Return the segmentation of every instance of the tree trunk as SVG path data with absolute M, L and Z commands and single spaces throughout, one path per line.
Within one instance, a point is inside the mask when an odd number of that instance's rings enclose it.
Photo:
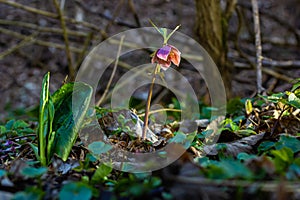
M 220 4 L 220 0 L 195 0 L 196 4 L 196 9 L 197 13 L 196 20 L 196 33 L 199 37 L 199 41 L 212 58 L 218 67 L 220 72 L 222 76 L 228 98 L 232 97 L 231 96 L 231 80 L 232 82 L 231 72 L 232 70 L 230 66 L 227 62 L 227 50 L 228 52 L 227 42 L 228 22 L 231 15 L 234 9 L 236 4 L 236 0 L 227 0 L 227 5 L 224 13 Z

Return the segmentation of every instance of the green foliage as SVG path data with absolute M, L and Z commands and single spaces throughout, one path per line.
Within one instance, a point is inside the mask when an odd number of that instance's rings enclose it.
M 92 177 L 91 182 L 94 183 L 100 182 L 100 183 L 105 181 L 106 180 L 108 175 L 112 172 L 112 167 L 108 166 L 104 164 L 101 164 L 97 169 Z
M 5 170 L 0 169 L 0 178 L 6 175 L 7 174 Z
M 53 129 L 55 132 L 55 137 L 54 142 L 53 153 L 55 153 L 62 158 L 62 160 L 66 161 L 73 145 L 78 137 L 78 133 L 84 121 L 84 118 L 88 110 L 93 91 L 92 87 L 86 84 L 78 82 L 79 83 L 69 83 L 64 85 L 57 91 L 53 95 L 53 102 L 55 110 L 55 115 L 53 121 Z M 75 101 L 72 100 L 75 99 Z
M 149 176 L 149 174 L 145 173 L 142 173 L 138 174 L 128 174 L 128 177 L 125 177 L 120 180 L 116 183 L 114 191 L 122 197 L 129 197 L 133 198 L 140 197 L 147 194 L 152 190 L 159 187 L 162 183 L 160 178 L 153 176 Z
M 23 175 L 30 178 L 34 178 L 42 176 L 43 174 L 47 172 L 48 168 L 44 167 L 37 168 L 33 167 L 27 167 L 23 168 L 21 172 L 22 174 Z
M 95 155 L 99 156 L 100 154 L 108 152 L 111 148 L 112 150 L 112 146 L 101 141 L 96 141 L 98 142 L 92 142 L 92 143 L 88 145 L 89 150 Z
M 32 128 L 31 129 L 29 124 L 22 120 L 10 120 L 4 125 L 0 125 L 0 138 L 4 139 L 8 137 L 21 136 L 28 134 L 30 134 L 35 133 L 33 129 Z
M 230 158 L 219 160 L 221 161 L 210 160 L 205 157 L 199 160 L 200 165 L 206 169 L 206 170 L 202 172 L 208 177 L 214 179 L 230 179 L 234 178 L 243 179 L 253 179 L 254 175 L 250 169 L 248 168 L 238 160 L 234 160 Z
M 175 136 L 169 140 L 169 143 L 175 143 L 182 144 L 186 150 L 189 146 L 190 146 L 193 141 L 194 137 L 196 136 L 196 132 L 190 133 L 185 133 L 178 131 L 179 132 L 174 132 L 174 134 Z
M 47 165 L 51 157 L 51 152 L 53 144 L 54 137 L 54 133 L 52 129 L 52 125 L 54 116 L 54 106 L 51 97 L 49 89 L 50 75 L 49 71 L 44 77 L 42 84 L 42 89 L 40 99 L 39 118 L 38 139 L 39 143 L 38 150 L 38 157 L 40 160 L 42 165 L 45 166 Z
M 75 142 L 82 124 L 89 105 L 92 93 L 92 88 L 84 83 L 69 83 L 64 85 L 51 96 L 49 89 L 50 73 L 47 73 L 44 77 L 42 85 L 42 88 L 40 100 L 39 119 L 38 138 L 38 150 L 32 143 L 31 145 L 42 165 L 45 166 L 49 163 L 54 153 L 61 157 L 65 161 L 67 159 L 72 147 Z M 77 100 L 72 102 L 72 97 Z
M 267 141 L 262 142 L 258 148 L 259 153 L 264 153 L 266 154 L 270 152 L 270 150 L 275 150 L 273 149 L 279 150 L 282 148 L 286 147 L 291 149 L 292 152 L 295 153 L 300 151 L 300 142 L 296 137 L 285 135 L 281 135 L 278 141 L 277 142 Z
M 279 150 L 271 150 L 271 153 L 274 157 L 274 162 L 276 170 L 280 173 L 284 173 L 289 166 L 293 163 L 294 157 L 293 151 L 290 148 L 284 147 Z
M 293 92 L 289 91 L 276 93 L 273 94 L 268 96 L 260 96 L 267 101 L 278 104 L 279 103 L 281 103 L 286 106 L 287 110 L 288 108 L 292 108 L 299 109 L 300 107 L 300 90 L 298 89 Z
M 38 188 L 34 187 L 29 187 L 25 189 L 25 191 L 18 192 L 13 196 L 12 200 L 39 200 L 43 199 L 44 193 L 44 191 Z
M 64 200 L 64 199 L 81 200 L 88 200 L 92 198 L 92 194 L 93 194 L 92 190 L 89 185 L 86 184 L 81 182 L 71 182 L 64 185 L 59 194 L 59 199 Z

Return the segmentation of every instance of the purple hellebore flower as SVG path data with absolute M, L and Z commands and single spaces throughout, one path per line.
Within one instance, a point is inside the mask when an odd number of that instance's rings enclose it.
M 166 70 L 169 66 L 170 68 L 171 62 L 178 67 L 180 62 L 181 56 L 180 58 L 181 53 L 176 47 L 166 44 L 168 45 L 165 45 L 161 48 L 157 50 L 152 58 L 151 62 L 160 64 L 161 68 L 164 70 Z

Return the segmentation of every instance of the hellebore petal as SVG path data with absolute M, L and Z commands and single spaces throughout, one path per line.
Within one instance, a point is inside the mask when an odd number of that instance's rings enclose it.
M 171 46 L 167 45 L 164 46 L 157 51 L 157 57 L 165 61 L 169 60 L 168 59 L 168 57 L 172 49 Z
M 171 51 L 168 58 L 174 65 L 179 66 L 179 65 L 181 58 L 181 52 L 175 47 L 170 45 L 171 47 Z

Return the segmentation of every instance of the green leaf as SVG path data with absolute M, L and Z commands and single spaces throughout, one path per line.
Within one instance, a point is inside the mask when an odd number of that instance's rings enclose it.
M 176 26 L 174 30 L 166 37 L 165 35 L 164 39 L 164 43 L 166 44 L 170 38 L 180 27 L 180 25 L 179 25 L 177 26 Z
M 54 153 L 61 157 L 63 161 L 66 161 L 68 157 L 72 147 L 78 137 L 78 133 L 84 121 L 85 115 L 89 107 L 89 106 L 93 91 L 92 87 L 84 83 L 79 82 L 77 83 L 69 83 L 62 86 L 59 90 L 54 93 L 52 97 L 53 103 L 55 109 L 55 113 L 53 123 L 53 131 L 55 131 L 54 148 Z
M 294 93 L 290 93 L 288 96 L 288 103 L 293 106 L 299 109 L 300 107 L 300 98 L 297 97 Z
M 32 178 L 39 177 L 45 173 L 46 173 L 48 168 L 44 167 L 37 168 L 33 167 L 26 167 L 22 169 L 21 173 L 25 176 Z
M 247 99 L 245 102 L 245 106 L 246 114 L 248 115 L 252 113 L 253 109 L 252 103 L 250 99 Z
M 92 191 L 90 187 L 83 183 L 77 182 L 72 182 L 63 186 L 63 187 L 59 194 L 59 199 L 64 200 L 62 199 L 79 200 L 88 200 L 92 198 Z
M 266 152 L 270 150 L 275 147 L 275 143 L 270 141 L 266 141 L 262 142 L 259 146 L 258 149 L 259 154 Z
M 37 159 L 40 160 L 39 151 L 38 147 L 32 143 L 29 143 L 29 144 L 33 150 L 34 153 Z
M 299 89 L 300 86 L 300 80 L 298 77 L 296 80 L 295 78 L 295 84 L 294 82 L 292 89 L 290 90 L 294 92 L 298 87 Z
M 18 192 L 13 196 L 12 200 L 42 200 L 42 199 L 44 195 L 44 191 L 41 190 L 41 189 L 34 187 L 28 187 L 30 188 L 26 188 L 25 191 Z
M 272 150 L 271 153 L 274 157 L 274 159 L 275 167 L 278 172 L 283 173 L 286 168 L 292 163 L 294 159 L 294 155 L 293 151 L 290 148 L 284 147 L 279 150 Z
M 224 171 L 228 179 L 229 178 L 240 178 L 251 179 L 253 176 L 252 172 L 244 165 L 238 161 L 227 159 L 229 160 L 222 160 L 219 164 L 219 165 Z
M 5 126 L 1 125 L 0 128 L 0 134 L 2 134 L 6 132 L 7 130 Z
M 257 156 L 252 154 L 244 153 L 246 152 L 242 152 L 237 155 L 237 159 L 241 161 L 245 161 L 255 158 L 257 158 Z
M 112 150 L 112 146 L 101 141 L 96 141 L 98 142 L 92 142 L 92 143 L 88 145 L 88 149 L 95 155 L 99 156 L 100 154 L 108 152 L 111 148 Z
M 51 132 L 52 132 L 50 129 L 52 126 L 49 122 L 53 120 L 49 118 L 48 112 L 49 114 L 48 106 L 50 94 L 49 90 L 50 72 L 46 73 L 43 79 L 42 86 L 40 97 L 39 120 L 38 134 L 39 148 L 39 157 L 42 165 L 45 166 L 49 163 L 48 162 L 49 158 L 46 157 L 47 139 L 47 135 Z
M 2 169 L 0 169 L 0 178 L 6 175 L 6 171 Z
M 183 143 L 186 139 L 186 134 L 185 134 L 181 132 L 175 132 L 174 134 L 176 135 L 168 141 L 171 143 L 171 142 L 176 143 Z
M 238 130 L 234 132 L 237 134 L 237 135 L 245 137 L 245 136 L 256 135 L 257 134 L 254 130 L 248 129 L 241 129 L 243 130 Z
M 275 144 L 275 148 L 277 149 L 281 149 L 281 148 L 285 147 L 289 148 L 295 153 L 300 151 L 300 141 L 296 138 L 291 136 L 281 135 L 279 141 Z
M 91 181 L 94 183 L 99 182 L 103 182 L 101 181 L 105 180 L 106 176 L 107 176 L 111 173 L 112 169 L 113 168 L 104 164 L 101 164 L 98 169 L 97 169 L 92 177 Z
M 281 92 L 279 93 L 275 93 L 267 97 L 268 100 L 274 103 L 278 103 L 280 99 L 282 99 L 283 96 L 284 98 L 285 93 Z
M 15 121 L 13 125 L 13 129 L 16 129 L 25 128 L 29 126 L 30 125 L 22 120 L 18 120 L 16 121 Z

